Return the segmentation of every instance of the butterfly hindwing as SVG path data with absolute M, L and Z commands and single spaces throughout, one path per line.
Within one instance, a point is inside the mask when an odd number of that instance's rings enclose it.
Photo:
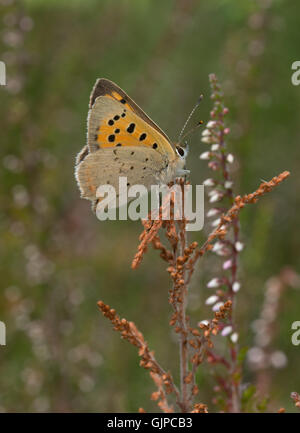
M 137 184 L 142 184 L 148 188 L 153 184 L 159 183 L 161 173 L 166 167 L 168 163 L 166 159 L 161 158 L 161 156 L 150 149 L 134 146 L 129 147 L 113 148 L 101 149 L 86 156 L 84 160 L 76 167 L 76 176 L 82 197 L 94 201 L 96 198 L 96 191 L 99 186 L 107 184 L 112 185 L 118 194 L 119 186 L 119 176 L 127 177 L 128 187 Z

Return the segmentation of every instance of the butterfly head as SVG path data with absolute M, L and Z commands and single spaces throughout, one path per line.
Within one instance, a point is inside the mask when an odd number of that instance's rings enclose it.
M 179 157 L 183 159 L 185 159 L 188 153 L 189 149 L 188 145 L 186 142 L 184 146 L 180 143 L 176 145 L 176 152 Z
M 176 158 L 171 165 L 170 169 L 172 170 L 173 174 L 175 177 L 180 176 L 182 176 L 188 173 L 189 171 L 185 169 L 186 163 L 186 159 L 188 152 L 188 146 L 186 142 L 183 146 L 182 142 L 177 144 L 175 144 Z
M 176 153 L 179 159 L 180 160 L 185 161 L 186 158 L 188 154 L 189 148 L 188 144 L 185 141 L 184 145 L 181 143 L 179 143 L 175 145 Z

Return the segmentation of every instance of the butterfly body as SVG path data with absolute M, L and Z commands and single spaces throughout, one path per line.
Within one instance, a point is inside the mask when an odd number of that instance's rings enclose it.
M 115 84 L 105 79 L 98 79 L 95 85 L 90 98 L 90 108 L 88 116 L 88 123 L 87 144 L 77 156 L 75 170 L 75 174 L 82 197 L 91 200 L 94 208 L 98 201 L 96 194 L 97 189 L 100 185 L 109 184 L 113 186 L 118 190 L 118 181 L 120 176 L 126 176 L 128 180 L 127 185 L 142 184 L 149 188 L 154 184 L 167 184 L 176 177 L 184 175 L 188 170 L 184 170 L 186 153 L 185 149 L 172 144 L 166 135 L 131 99 L 126 93 Z

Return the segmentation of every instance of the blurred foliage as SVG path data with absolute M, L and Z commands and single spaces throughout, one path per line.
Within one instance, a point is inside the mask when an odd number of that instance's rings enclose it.
M 148 375 L 138 367 L 138 358 L 133 348 L 119 339 L 97 310 L 96 302 L 100 299 L 116 308 L 120 315 L 136 322 L 164 367 L 176 373 L 178 369 L 176 337 L 170 334 L 168 319 L 171 313 L 167 300 L 169 281 L 163 264 L 154 252 L 150 251 L 139 269 L 132 272 L 130 265 L 141 228 L 137 222 L 99 222 L 92 213 L 88 202 L 80 199 L 73 173 L 75 156 L 85 143 L 87 109 L 90 92 L 97 77 L 107 77 L 123 87 L 174 140 L 200 92 L 206 96 L 196 115 L 206 121 L 209 117 L 210 104 L 208 74 L 215 71 L 223 85 L 231 119 L 229 144 L 237 160 L 233 167 L 237 193 L 252 192 L 263 178 L 267 180 L 287 168 L 292 174 L 289 180 L 254 206 L 242 212 L 242 234 L 246 247 L 242 255 L 240 274 L 242 286 L 238 299 L 237 316 L 241 331 L 240 340 L 242 346 L 254 346 L 251 324 L 259 315 L 266 280 L 288 264 L 296 270 L 299 265 L 299 189 L 300 133 L 299 126 L 300 88 L 291 85 L 291 65 L 299 54 L 299 3 L 291 0 L 234 1 L 224 0 L 199 1 L 195 0 L 115 0 L 26 1 L 0 0 L 0 18 L 1 26 L 0 57 L 7 65 L 7 87 L 1 87 L 0 123 L 1 131 L 1 271 L 0 318 L 7 326 L 7 345 L 0 348 L 0 409 L 7 411 L 135 411 L 141 406 L 150 412 L 157 409 L 149 397 L 154 387 Z M 268 392 L 273 411 L 284 405 L 287 410 L 294 410 L 289 398 L 290 391 L 300 390 L 300 376 L 297 372 L 300 349 L 291 344 L 291 322 L 300 319 L 299 291 L 288 288 L 282 298 L 274 349 L 285 351 L 288 361 L 282 370 L 269 367 L 270 385 Z M 215 259 L 202 262 L 192 284 L 190 314 L 197 321 L 210 314 L 203 302 L 210 293 L 205 284 L 221 263 Z M 209 172 L 205 164 L 197 158 L 203 150 L 199 134 L 192 136 L 188 165 L 193 183 L 201 183 Z M 200 392 L 199 399 L 214 410 L 211 402 L 213 382 L 205 366 L 198 377 Z M 244 382 L 256 382 L 256 372 L 249 369 L 246 361 Z M 253 387 L 246 386 L 244 393 L 245 408 L 253 395 Z M 191 239 L 201 241 L 209 230 L 207 222 L 204 232 L 192 233 Z

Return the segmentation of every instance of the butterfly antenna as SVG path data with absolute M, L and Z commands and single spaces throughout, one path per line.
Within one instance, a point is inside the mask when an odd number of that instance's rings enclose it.
M 195 126 L 182 136 L 181 140 L 185 139 L 186 137 L 192 133 L 201 126 L 204 123 L 201 119 L 197 124 L 196 126 Z
M 188 117 L 179 135 L 178 142 L 181 142 L 183 136 L 184 130 L 185 132 L 186 127 L 188 124 L 195 111 L 199 105 L 203 98 L 203 95 L 201 94 L 198 99 L 196 103 Z M 198 125 L 197 126 L 198 128 Z

